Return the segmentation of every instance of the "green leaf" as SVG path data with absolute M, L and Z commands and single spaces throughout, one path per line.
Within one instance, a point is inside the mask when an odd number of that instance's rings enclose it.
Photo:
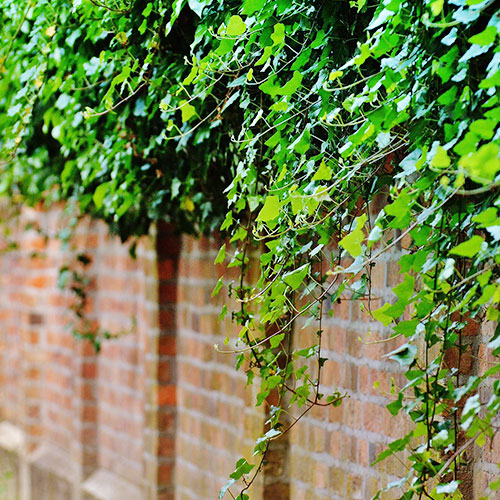
M 302 82 L 303 76 L 299 71 L 294 71 L 292 78 L 284 85 L 276 90 L 276 95 L 290 96 L 297 91 L 300 87 Z
M 220 248 L 217 255 L 215 260 L 214 263 L 216 265 L 224 262 L 226 255 L 226 246 L 224 243 Z
M 444 168 L 449 167 L 451 162 L 446 150 L 441 146 L 438 146 L 434 157 L 432 160 L 431 165 L 435 167 L 442 168 Z
M 387 309 L 388 309 L 392 306 L 388 303 L 385 303 L 383 306 L 376 310 L 372 311 L 372 314 L 375 319 L 379 321 L 385 326 L 387 326 L 392 322 L 393 318 L 392 316 L 386 314 Z
M 95 205 L 98 210 L 102 208 L 104 199 L 109 190 L 110 186 L 110 182 L 107 182 L 100 184 L 96 189 L 93 195 L 93 200 Z
M 451 254 L 469 258 L 473 257 L 480 251 L 481 247 L 485 240 L 481 236 L 475 235 L 468 240 L 462 243 L 451 249 L 449 253 Z
M 273 45 L 278 45 L 282 43 L 283 43 L 285 36 L 285 28 L 284 24 L 280 23 L 279 23 L 274 26 L 274 30 L 272 34 L 271 33 L 271 38 L 273 41 Z
M 267 385 L 268 389 L 273 389 L 279 385 L 282 381 L 282 377 L 278 375 L 274 375 L 267 378 Z
M 395 325 L 393 329 L 395 333 L 404 335 L 405 337 L 409 337 L 415 334 L 416 329 L 419 323 L 418 318 L 413 320 L 409 320 L 401 321 L 396 325 Z
M 444 4 L 444 0 L 434 0 L 430 3 L 430 7 L 433 15 L 436 16 L 437 16 L 442 12 Z
M 386 405 L 386 407 L 393 416 L 396 416 L 402 407 L 403 398 L 403 394 L 400 392 L 398 395 L 398 399 Z M 399 451 L 390 446 L 389 448 L 393 451 Z
M 309 264 L 305 264 L 300 267 L 283 275 L 283 281 L 293 289 L 291 290 L 296 290 L 304 281 L 305 278 L 308 273 L 309 269 Z
M 238 15 L 233 15 L 230 19 L 226 29 L 226 35 L 231 36 L 240 36 L 244 34 L 247 28 L 241 17 Z
M 457 92 L 458 90 L 456 86 L 452 86 L 451 88 L 440 96 L 437 101 L 439 105 L 447 106 L 453 104 L 455 105 Z
M 312 178 L 313 181 L 320 180 L 330 180 L 332 177 L 332 169 L 326 165 L 326 163 L 322 160 L 318 169 Z
M 462 156 L 459 161 L 459 165 L 467 170 L 472 180 L 482 184 L 487 184 L 493 181 L 498 173 L 500 172 L 500 147 L 496 144 L 492 142 L 481 146 L 478 150 L 466 155 Z
M 483 46 L 492 44 L 495 41 L 497 33 L 497 28 L 494 26 L 487 26 L 483 31 L 469 38 L 469 41 L 471 44 L 475 44 Z
M 278 347 L 285 337 L 285 333 L 280 333 L 282 334 L 277 334 L 271 337 L 269 343 L 270 341 L 270 347 L 274 349 L 274 348 Z
M 490 120 L 480 119 L 470 123 L 469 130 L 484 139 L 488 140 L 492 138 L 496 127 L 498 122 L 497 120 Z
M 196 115 L 196 111 L 194 107 L 189 103 L 185 100 L 181 100 L 179 104 L 181 111 L 182 117 L 182 121 L 185 122 L 189 121 L 192 117 Z
M 211 294 L 212 297 L 214 297 L 218 295 L 223 286 L 223 279 L 221 276 L 217 282 Z
M 388 357 L 398 362 L 400 365 L 405 366 L 412 364 L 415 359 L 418 350 L 417 346 L 408 343 L 401 346 L 397 349 L 386 355 Z
M 253 14 L 254 12 L 259 11 L 263 8 L 266 2 L 266 0 L 245 0 L 243 4 L 243 11 L 242 9 L 243 14 L 249 16 Z
M 354 230 L 349 234 L 339 241 L 339 245 L 347 251 L 352 257 L 356 257 L 360 256 L 363 252 L 361 244 L 363 242 L 364 238 L 363 228 L 366 222 L 367 218 L 366 213 L 361 216 L 356 218 L 356 226 Z
M 264 205 L 258 215 L 256 219 L 261 221 L 266 222 L 273 220 L 278 217 L 280 212 L 281 204 L 278 196 L 270 195 L 266 197 Z
M 300 136 L 292 144 L 293 150 L 302 155 L 306 153 L 310 148 L 310 133 L 308 129 L 304 129 L 304 130 Z
M 149 17 L 153 9 L 153 4 L 154 3 L 150 2 L 145 6 L 147 7 L 143 10 L 142 15 L 145 17 Z

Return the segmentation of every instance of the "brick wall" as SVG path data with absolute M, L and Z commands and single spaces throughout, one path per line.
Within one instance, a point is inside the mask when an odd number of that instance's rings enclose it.
M 214 499 L 241 456 L 251 458 L 255 438 L 264 428 L 266 405 L 253 407 L 257 387 L 245 388 L 246 376 L 234 370 L 235 355 L 219 353 L 212 347 L 237 333 L 229 315 L 219 323 L 218 319 L 225 292 L 211 298 L 213 286 L 223 272 L 228 283 L 236 277 L 221 266 L 212 265 L 220 243 L 177 235 L 171 226 L 159 224 L 149 237 L 140 239 L 135 260 L 130 257 L 127 246 L 109 234 L 104 224 L 86 219 L 80 220 L 73 240 L 66 246 L 53 236 L 67 226 L 71 218 L 61 207 L 47 211 L 24 209 L 16 225 L 12 225 L 19 248 L 0 254 L 0 500 L 115 500 L 203 500 Z M 397 458 L 369 467 L 386 443 L 404 434 L 408 423 L 403 418 L 393 419 L 384 406 L 391 400 L 391 379 L 399 387 L 406 382 L 395 363 L 382 356 L 395 349 L 400 341 L 380 342 L 389 333 L 359 310 L 359 301 L 342 300 L 331 306 L 324 302 L 322 355 L 328 359 L 323 368 L 321 393 L 338 391 L 348 394 L 340 407 L 314 408 L 286 435 L 273 442 L 268 461 L 252 492 L 251 500 L 365 500 L 403 469 Z M 88 254 L 91 264 L 75 268 L 89 278 L 86 315 L 91 327 L 115 337 L 104 341 L 97 355 L 89 341 L 75 341 L 67 324 L 80 327 L 69 309 L 75 297 L 57 286 L 61 266 L 74 263 L 77 253 Z M 484 495 L 486 481 L 499 476 L 500 444 L 498 438 L 481 449 L 469 450 L 471 498 L 477 499 Z M 372 269 L 373 310 L 392 297 L 391 289 L 398 281 L 397 253 L 385 255 Z M 471 345 L 469 370 L 482 373 L 493 359 L 484 346 L 493 332 L 472 321 L 463 333 L 463 342 Z M 298 347 L 314 344 L 317 325 L 305 327 L 299 320 L 294 328 L 293 346 Z M 481 399 L 486 402 L 493 387 L 482 388 Z M 454 363 L 451 350 L 446 362 Z
M 389 442 L 404 435 L 408 426 L 402 416 L 392 417 L 385 407 L 392 399 L 390 393 L 391 379 L 400 387 L 406 384 L 398 365 L 383 356 L 396 348 L 402 340 L 398 339 L 388 342 L 380 342 L 390 336 L 390 330 L 360 311 L 360 301 L 346 298 L 332 304 L 325 300 L 322 321 L 322 334 L 321 356 L 327 359 L 322 369 L 320 392 L 327 395 L 337 391 L 346 396 L 339 407 L 313 408 L 292 431 L 291 442 L 291 499 L 337 499 L 363 500 L 371 498 L 380 487 L 395 479 L 397 474 L 404 473 L 401 464 L 395 459 L 390 458 L 373 467 L 369 466 Z M 399 254 L 392 253 L 379 260 L 372 270 L 371 282 L 373 298 L 370 307 L 375 310 L 386 300 L 392 300 L 391 288 L 395 286 L 399 274 L 393 270 Z M 302 320 L 296 326 L 294 339 L 296 348 L 314 345 L 318 324 L 305 328 Z M 317 367 L 312 363 L 312 373 L 317 373 Z
M 155 237 L 143 238 L 137 246 L 137 259 L 133 259 L 118 238 L 110 236 L 104 224 L 85 219 L 80 221 L 73 239 L 65 246 L 54 236 L 68 225 L 70 218 L 61 208 L 45 212 L 41 210 L 24 210 L 16 224 L 18 249 L 4 253 L 0 258 L 1 342 L 1 419 L 15 425 L 23 438 L 18 450 L 25 460 L 31 481 L 23 481 L 19 495 L 23 498 L 58 498 L 79 498 L 82 492 L 90 498 L 107 498 L 106 485 L 113 484 L 115 492 L 125 492 L 128 498 L 158 498 L 172 488 L 171 477 L 158 477 L 162 460 L 172 459 L 173 450 L 159 450 L 160 428 L 173 432 L 174 420 L 158 423 L 159 409 L 168 409 L 173 401 L 164 400 L 158 380 L 160 327 L 158 264 Z M 89 280 L 85 313 L 89 326 L 77 321 L 69 307 L 76 302 L 72 293 L 57 286 L 60 269 L 69 264 Z M 75 340 L 70 331 L 72 327 L 94 329 L 117 338 L 103 342 L 101 352 L 97 355 L 90 342 Z M 87 254 L 91 263 L 85 268 L 75 263 L 77 254 Z M 34 223 L 34 229 L 25 230 L 27 223 Z
M 182 241 L 182 248 L 179 266 L 179 284 L 177 310 L 178 324 L 178 388 L 179 392 L 178 409 L 176 472 L 177 500 L 197 499 L 210 500 L 217 498 L 217 492 L 234 469 L 236 461 L 242 456 L 251 457 L 256 438 L 263 429 L 263 408 L 255 409 L 252 404 L 254 397 L 251 389 L 245 390 L 246 378 L 244 373 L 234 371 L 235 355 L 218 353 L 214 348 L 214 344 L 223 345 L 226 335 L 234 335 L 236 327 L 232 324 L 229 316 L 222 322 L 217 322 L 225 296 L 223 292 L 215 299 L 211 299 L 211 292 L 220 275 L 225 271 L 222 267 L 213 265 L 220 244 L 204 239 L 199 241 L 186 237 Z M 252 498 L 261 498 L 261 484 L 257 484 L 252 493 Z

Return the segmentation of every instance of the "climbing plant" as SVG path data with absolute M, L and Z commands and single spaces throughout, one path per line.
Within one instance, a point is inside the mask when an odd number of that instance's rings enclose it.
M 183 0 L 142 2 L 115 0 L 19 1 L 0 0 L 0 16 L 3 45 L 0 49 L 1 192 L 28 202 L 66 197 L 76 200 L 81 210 L 106 219 L 123 237 L 146 232 L 150 221 L 167 218 L 185 232 L 208 232 L 218 227 L 229 238 L 215 260 L 239 268 L 241 278 L 228 289 L 240 306 L 231 312 L 239 334 L 217 349 L 237 353 L 237 368 L 247 370 L 248 382 L 259 384 L 258 406 L 274 391 L 280 404 L 271 408 L 267 433 L 257 441 L 255 465 L 242 458 L 220 494 L 244 500 L 272 440 L 288 431 L 283 410 L 291 403 L 305 413 L 313 406 L 341 405 L 343 393 L 321 394 L 322 326 L 325 302 L 364 297 L 365 313 L 393 330 L 391 337 L 405 339 L 390 357 L 401 365 L 408 381 L 387 408 L 394 415 L 403 412 L 415 423 L 408 435 L 390 444 L 377 461 L 406 449 L 409 458 L 406 476 L 386 487 L 400 492 L 398 498 L 462 499 L 458 470 L 463 453 L 475 443 L 480 446 L 497 431 L 500 400 L 499 363 L 493 363 L 484 373 L 461 377 L 462 332 L 468 322 L 499 321 L 500 165 L 500 6 L 496 0 L 362 0 L 316 1 L 294 0 Z M 371 308 L 371 269 L 379 258 L 395 248 L 403 249 L 399 262 L 402 277 L 391 302 Z M 291 333 L 298 317 L 317 327 L 317 342 L 307 348 L 292 350 Z M 259 279 L 253 284 L 247 277 L 254 248 L 260 248 Z M 458 367 L 449 367 L 443 360 L 450 348 L 458 349 Z M 478 389 L 492 378 L 491 399 L 480 401 Z M 487 344 L 495 356 L 500 353 L 499 329 Z M 386 199 L 382 209 L 373 211 L 373 200 Z M 220 294 L 225 282 L 223 276 L 213 291 Z

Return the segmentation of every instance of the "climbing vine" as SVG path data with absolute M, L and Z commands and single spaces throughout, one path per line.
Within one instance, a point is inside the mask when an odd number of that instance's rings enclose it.
M 497 322 L 499 317 L 500 167 L 500 7 L 496 0 L 356 0 L 346 1 L 262 0 L 85 1 L 0 1 L 0 14 L 3 45 L 0 50 L 1 193 L 27 201 L 74 198 L 82 211 L 104 218 L 124 238 L 146 232 L 151 221 L 167 218 L 186 232 L 209 232 L 219 227 L 230 241 L 222 246 L 215 262 L 239 268 L 241 278 L 228 289 L 240 306 L 231 312 L 239 333 L 217 349 L 237 354 L 237 368 L 247 370 L 248 382 L 261 384 L 256 404 L 261 406 L 272 391 L 279 393 L 279 405 L 271 407 L 267 433 L 256 443 L 255 453 L 264 459 L 270 442 L 290 429 L 284 418 L 285 405 L 296 405 L 304 413 L 314 406 L 340 405 L 344 394 L 320 394 L 324 305 L 348 298 L 362 298 L 366 314 L 393 330 L 391 337 L 405 340 L 389 357 L 401 365 L 408 381 L 387 407 L 393 415 L 403 412 L 415 423 L 408 435 L 390 444 L 377 461 L 406 449 L 409 457 L 407 475 L 386 487 L 400 492 L 398 498 L 462 499 L 458 470 L 464 453 L 473 444 L 481 446 L 497 431 L 500 402 L 499 363 L 492 364 L 484 373 L 468 376 L 460 374 L 463 329 L 471 322 Z M 378 258 L 395 249 L 404 249 L 399 260 L 401 275 L 392 300 L 375 309 L 371 304 L 371 271 Z M 262 467 L 241 459 L 220 495 L 248 499 L 248 488 Z M 307 348 L 292 350 L 291 335 L 298 317 L 317 327 L 317 342 Z M 254 249 L 260 249 L 259 277 L 254 284 L 248 278 Z M 479 386 L 493 379 L 491 399 L 480 401 Z M 500 332 L 498 328 L 487 346 L 496 357 L 500 352 Z M 444 359 L 451 348 L 458 351 L 459 366 L 450 367 Z M 222 276 L 213 293 L 220 293 L 226 282 Z M 387 200 L 375 213 L 373 200 Z

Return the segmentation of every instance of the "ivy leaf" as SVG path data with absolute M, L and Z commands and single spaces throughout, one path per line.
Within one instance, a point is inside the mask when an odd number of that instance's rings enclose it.
M 306 153 L 310 148 L 310 133 L 308 129 L 304 129 L 302 133 L 292 145 L 293 149 L 298 153 L 302 155 Z
M 285 36 L 285 28 L 284 24 L 280 23 L 279 23 L 274 26 L 274 30 L 272 34 L 271 33 L 271 38 L 273 41 L 273 45 L 278 45 L 282 43 L 283 43 Z
M 149 2 L 146 6 L 142 13 L 142 16 L 147 17 L 150 15 L 153 9 L 153 3 L 151 2 Z
M 266 0 L 245 0 L 243 4 L 243 11 L 242 9 L 243 14 L 249 16 L 253 14 L 253 13 L 262 9 L 265 4 Z
M 376 310 L 372 311 L 372 314 L 375 319 L 381 322 L 384 326 L 388 326 L 392 321 L 393 317 L 385 313 L 392 306 L 388 303 L 385 303 L 383 306 Z
M 241 17 L 238 15 L 233 15 L 230 19 L 226 29 L 226 34 L 229 36 L 240 36 L 244 34 L 247 28 Z
M 226 257 L 226 246 L 224 243 L 220 248 L 214 262 L 215 265 L 222 263 L 223 263 Z
M 280 201 L 278 196 L 271 195 L 266 197 L 264 205 L 258 215 L 256 219 L 261 221 L 266 222 L 273 220 L 279 216 L 281 206 Z
M 404 335 L 405 337 L 409 337 L 414 334 L 419 323 L 418 318 L 413 320 L 409 320 L 401 321 L 396 325 L 395 325 L 393 329 L 395 333 Z
M 106 195 L 109 190 L 110 185 L 109 181 L 104 183 L 100 184 L 96 189 L 93 195 L 93 200 L 95 205 L 98 210 L 102 208 L 104 199 Z
M 500 171 L 500 147 L 496 144 L 491 142 L 480 147 L 478 150 L 460 158 L 459 165 L 465 168 L 469 173 L 472 180 L 482 184 L 487 184 L 492 181 Z
M 281 333 L 281 334 L 274 335 L 270 340 L 270 346 L 271 348 L 275 348 L 279 346 L 279 345 L 283 340 L 285 336 L 285 333 Z M 280 379 L 281 381 L 281 377 L 279 377 Z
M 430 7 L 433 15 L 436 16 L 438 16 L 442 11 L 444 4 L 444 0 L 435 0 L 430 3 Z
M 436 153 L 433 159 L 432 160 L 431 165 L 438 168 L 445 168 L 449 167 L 451 162 L 446 150 L 441 146 L 439 145 L 437 148 Z
M 284 85 L 276 90 L 276 95 L 290 96 L 298 90 L 301 85 L 303 77 L 302 73 L 298 71 L 294 71 L 292 78 Z
M 218 295 L 223 286 L 223 279 L 221 276 L 217 282 L 211 294 L 212 297 L 214 297 Z
M 444 484 L 440 484 L 436 486 L 436 493 L 439 494 L 451 494 L 455 492 L 458 488 L 459 484 L 459 481 L 455 480 L 453 480 L 448 483 Z
M 196 110 L 194 106 L 193 106 L 185 100 L 181 100 L 179 104 L 181 111 L 182 117 L 182 121 L 185 122 L 189 121 L 192 117 L 196 115 Z
M 366 222 L 367 218 L 366 213 L 361 216 L 356 218 L 356 226 L 354 230 L 349 234 L 339 241 L 339 245 L 343 248 L 353 257 L 357 257 L 361 255 L 363 251 L 362 250 L 361 243 L 363 242 L 364 238 L 363 228 Z
M 411 364 L 415 359 L 418 350 L 417 346 L 410 344 L 406 343 L 390 353 L 385 356 L 398 362 L 402 366 L 406 366 Z
M 224 496 L 225 496 L 228 490 L 232 485 L 236 483 L 236 480 L 231 478 L 231 479 L 227 481 L 227 482 L 220 490 L 218 496 L 218 500 L 222 500 Z
M 326 165 L 326 164 L 323 159 L 318 169 L 312 178 L 313 181 L 320 180 L 330 180 L 332 177 L 332 169 Z
M 496 40 L 497 31 L 496 27 L 492 26 L 488 26 L 481 32 L 469 38 L 469 42 L 472 44 L 475 44 L 483 46 L 492 44 Z
M 291 290 L 296 290 L 303 282 L 309 270 L 309 264 L 305 264 L 300 267 L 283 275 L 283 281 L 293 289 Z
M 451 254 L 469 258 L 473 257 L 480 251 L 481 247 L 485 240 L 481 236 L 475 235 L 468 240 L 462 243 L 451 249 L 449 253 Z

